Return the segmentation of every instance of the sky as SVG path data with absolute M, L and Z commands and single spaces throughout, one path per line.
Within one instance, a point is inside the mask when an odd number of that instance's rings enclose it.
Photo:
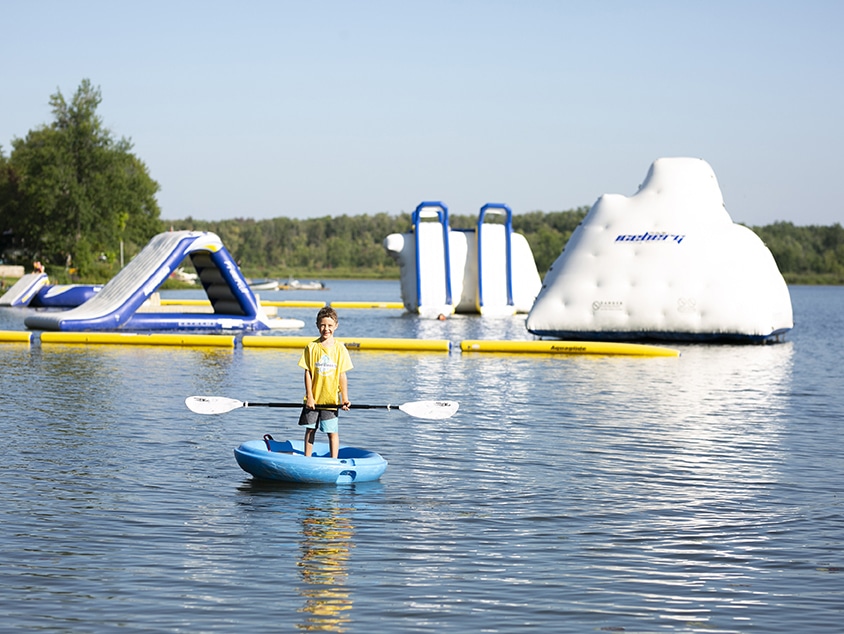
M 127 138 L 161 188 L 158 197 L 162 219 L 296 218 L 410 212 L 422 201 L 441 201 L 451 213 L 475 215 L 486 202 L 506 203 L 515 213 L 560 211 L 593 204 L 603 194 L 634 195 L 656 158 L 682 156 L 705 159 L 714 170 L 733 221 L 755 226 L 786 220 L 800 226 L 844 223 L 840 189 L 844 167 L 844 2 L 815 0 L 576 0 L 194 1 L 0 0 L 0 145 L 8 157 L 12 140 L 53 121 L 48 98 L 59 90 L 69 101 L 86 77 L 102 92 L 98 113 L 115 138 Z

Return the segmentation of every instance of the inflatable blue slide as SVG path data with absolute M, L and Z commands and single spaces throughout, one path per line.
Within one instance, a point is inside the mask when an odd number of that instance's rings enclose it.
M 239 268 L 217 235 L 209 232 L 176 231 L 157 234 L 137 256 L 93 297 L 75 308 L 64 311 L 43 312 L 26 317 L 25 325 L 32 329 L 59 331 L 91 331 L 114 330 L 136 331 L 157 330 L 199 330 L 203 331 L 250 330 L 270 330 L 270 322 L 248 285 Z M 161 313 L 137 312 L 140 307 L 164 282 L 186 257 L 190 258 L 213 309 L 213 313 Z
M 47 308 L 70 308 L 78 306 L 91 298 L 102 289 L 102 285 L 84 285 L 80 284 L 58 285 L 50 284 L 46 273 L 32 273 L 23 275 L 15 284 L 0 297 L 0 306 Z
M 40 292 L 44 290 L 48 284 L 48 276 L 44 273 L 31 273 L 24 275 L 10 288 L 0 297 L 0 306 L 28 306 Z

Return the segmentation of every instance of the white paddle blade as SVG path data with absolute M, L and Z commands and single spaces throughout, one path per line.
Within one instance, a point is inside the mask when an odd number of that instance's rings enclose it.
M 192 411 L 196 413 L 209 415 L 225 413 L 247 405 L 244 401 L 224 397 L 206 396 L 191 396 L 185 399 L 186 406 Z
M 455 414 L 459 407 L 459 403 L 454 401 L 418 401 L 405 403 L 398 407 L 401 411 L 411 416 L 419 418 L 435 420 L 445 419 L 449 418 Z

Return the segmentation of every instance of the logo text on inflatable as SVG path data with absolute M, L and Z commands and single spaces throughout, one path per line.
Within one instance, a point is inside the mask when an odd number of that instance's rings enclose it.
M 235 271 L 239 271 L 234 263 L 229 260 L 224 260 L 223 263 L 225 267 L 228 271 L 239 292 L 245 295 L 248 291 L 248 287 L 243 279 L 241 275 L 235 273 Z
M 622 301 L 594 301 L 592 304 L 592 308 L 593 312 L 601 310 L 605 310 L 620 311 L 624 310 L 624 305 Z
M 666 232 L 662 232 L 650 233 L 646 231 L 642 234 L 621 234 L 616 237 L 615 242 L 674 242 L 678 244 L 685 238 L 685 234 L 670 234 Z

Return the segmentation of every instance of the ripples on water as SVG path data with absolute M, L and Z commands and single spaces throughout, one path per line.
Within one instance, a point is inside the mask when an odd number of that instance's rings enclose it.
M 312 630 L 347 632 L 520 631 L 531 627 L 563 631 L 839 632 L 844 594 L 842 544 L 841 368 L 825 334 L 842 331 L 842 289 L 792 289 L 798 326 L 787 344 L 762 347 L 684 346 L 679 360 L 422 353 L 353 353 L 352 401 L 377 403 L 439 398 L 459 399 L 462 410 L 449 421 L 420 421 L 398 412 L 349 412 L 341 423 L 343 442 L 376 449 L 391 462 L 381 482 L 335 487 L 299 487 L 254 481 L 233 462 L 232 447 L 264 433 L 299 436 L 294 410 L 242 409 L 217 418 L 193 415 L 182 404 L 189 394 L 216 394 L 249 400 L 298 400 L 303 387 L 295 351 L 1 345 L 4 467 L 0 473 L 0 517 L 3 522 L 0 615 L 9 630 L 279 631 Z M 338 335 L 449 338 L 526 338 L 522 322 L 456 318 L 443 323 L 398 316 L 390 311 L 344 312 Z

